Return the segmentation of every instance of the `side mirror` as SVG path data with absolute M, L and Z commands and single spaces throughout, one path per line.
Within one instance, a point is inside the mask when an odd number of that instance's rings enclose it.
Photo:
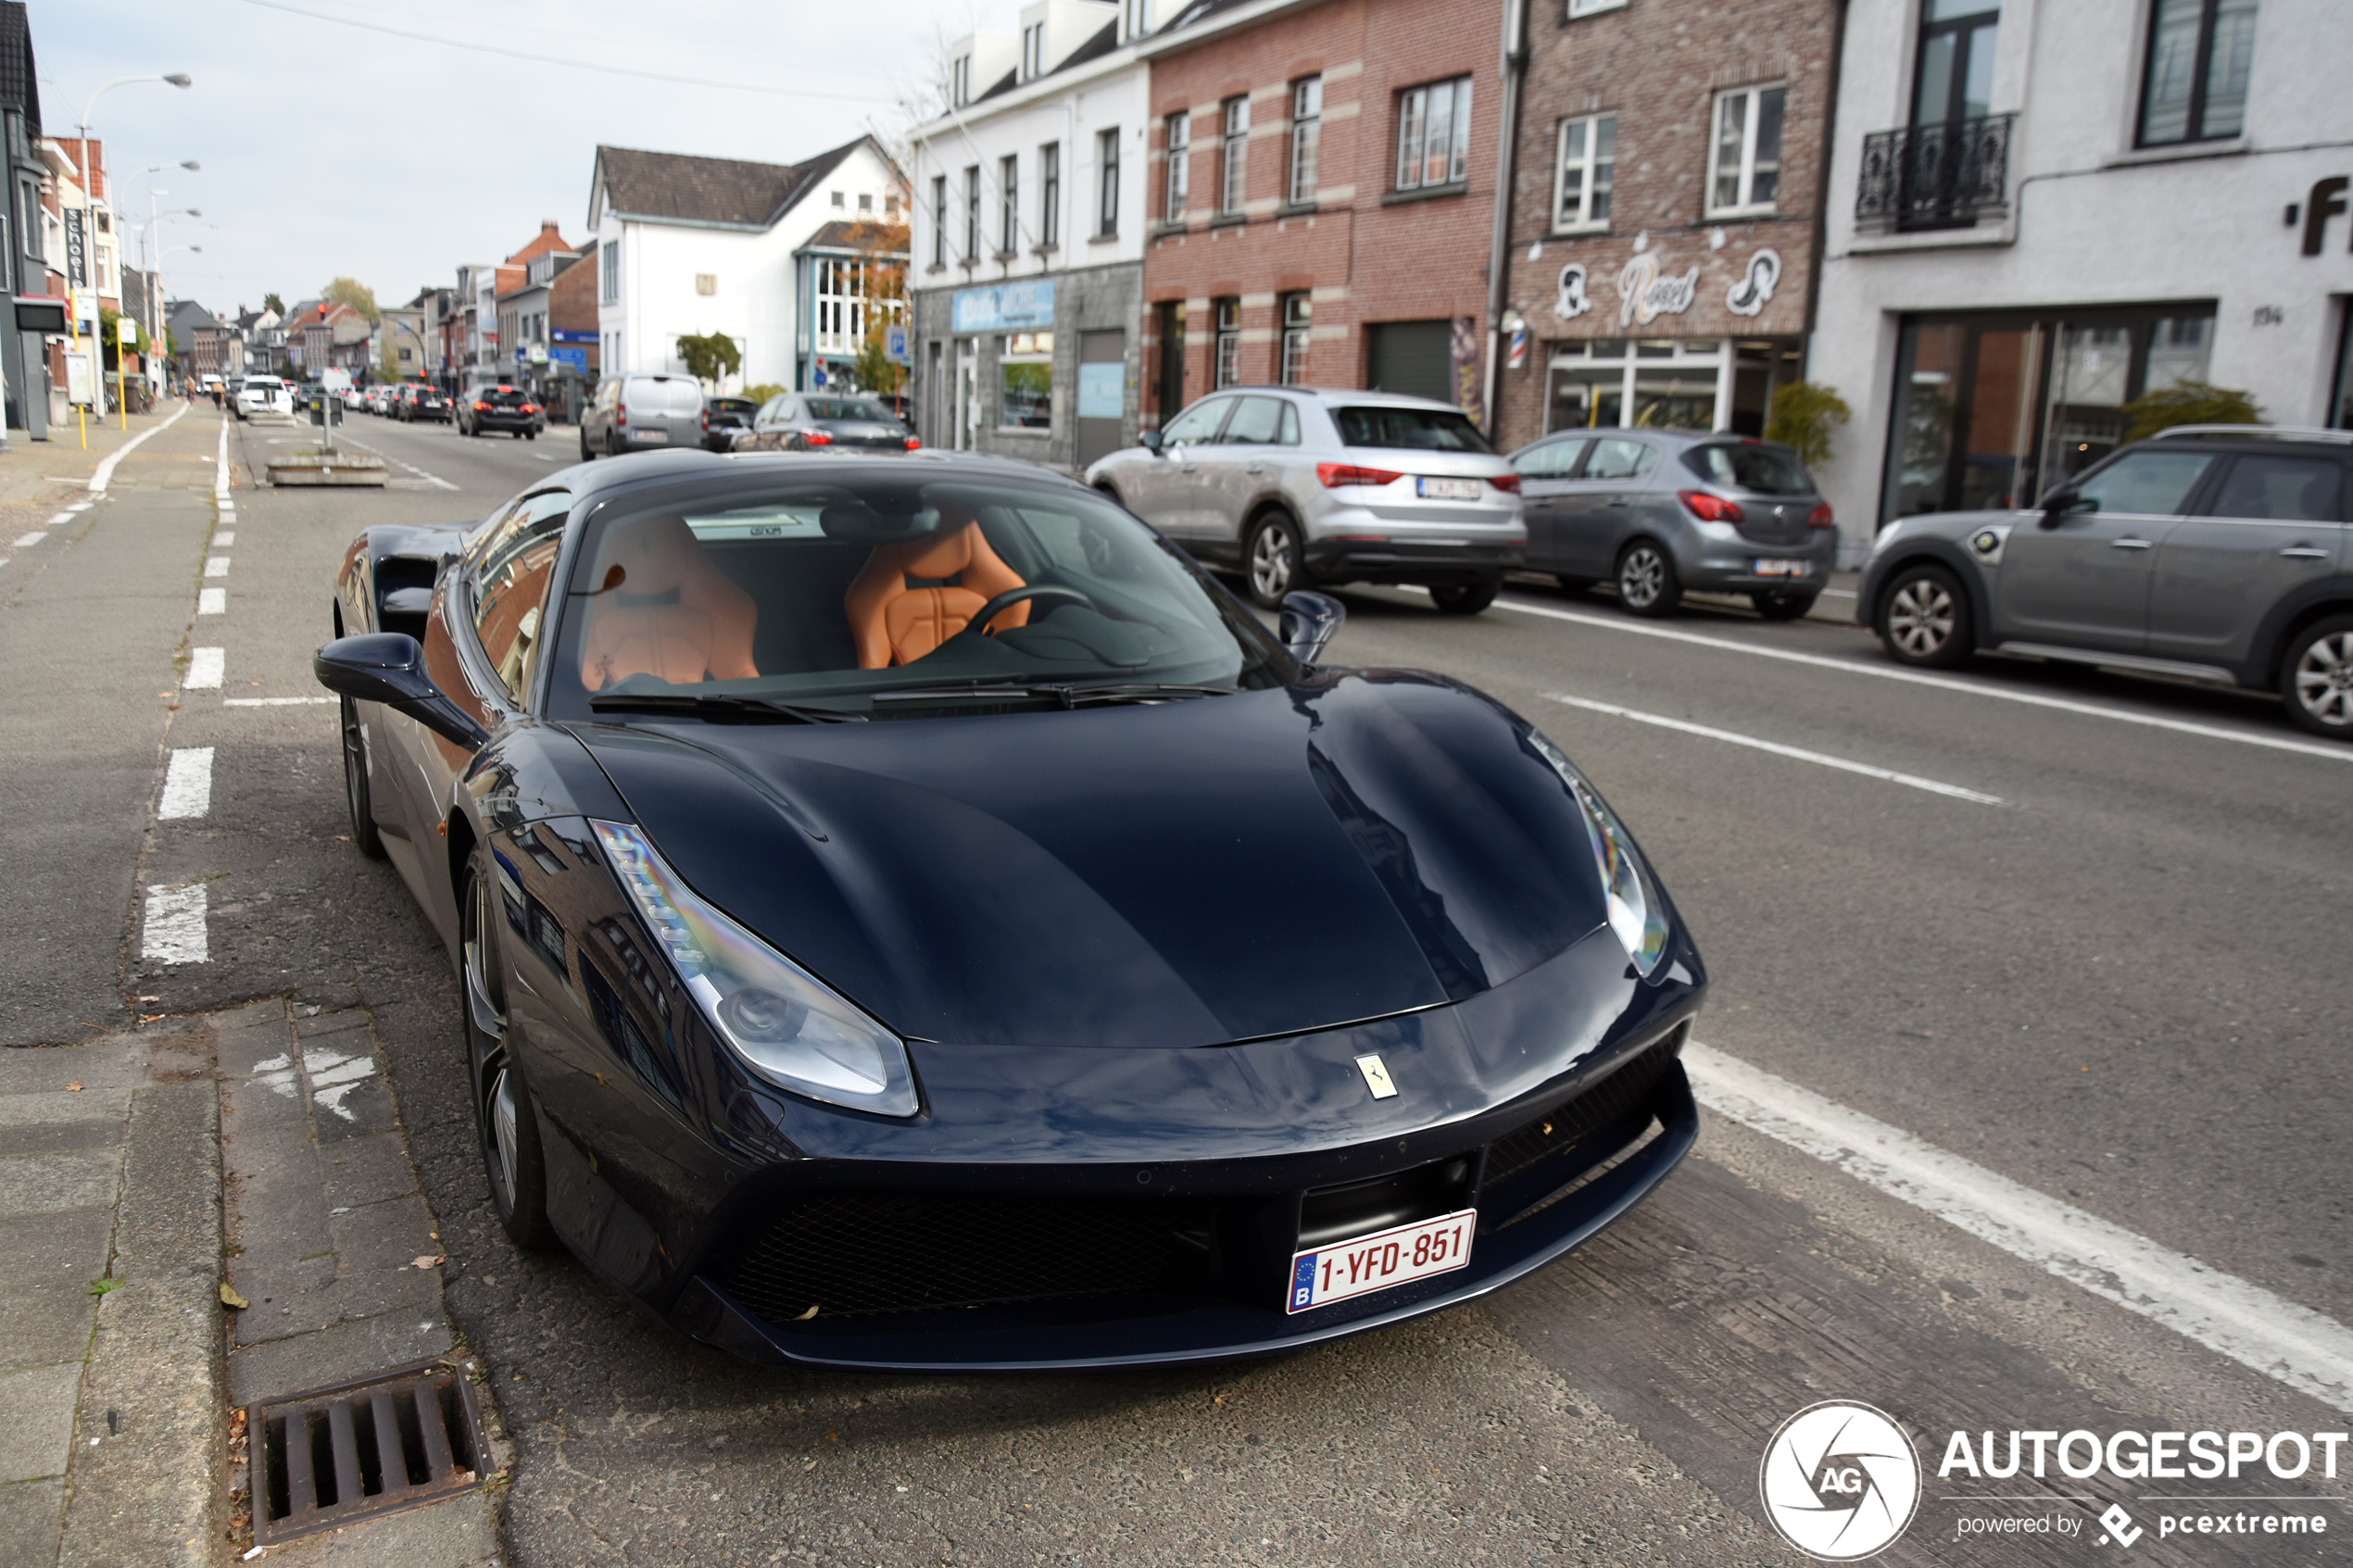
M 384 704 L 411 717 L 437 734 L 470 749 L 479 748 L 488 737 L 488 732 L 436 688 L 424 668 L 422 651 L 416 639 L 404 633 L 385 633 L 346 636 L 325 645 L 314 655 L 314 674 L 321 685 L 345 696 Z
M 1139 443 L 1155 457 L 1161 456 L 1163 451 L 1163 433 L 1157 429 L 1148 429 L 1139 433 Z
M 2041 514 L 2037 526 L 2044 529 L 2055 529 L 2065 516 L 2081 513 L 2087 513 L 2096 509 L 2096 503 L 2083 497 L 2070 486 L 2063 486 L 2045 495 L 2041 503 Z
M 1279 637 L 1294 659 L 1302 666 L 1313 667 L 1345 619 L 1345 607 L 1329 596 L 1309 591 L 1295 591 L 1283 596 L 1279 615 Z

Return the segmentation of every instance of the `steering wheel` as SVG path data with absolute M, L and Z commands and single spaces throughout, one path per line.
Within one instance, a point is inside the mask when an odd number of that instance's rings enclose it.
M 1076 604 L 1092 608 L 1094 603 L 1086 594 L 1067 586 L 1041 584 L 1026 584 L 1007 590 L 990 598 L 973 616 L 960 634 L 987 635 L 986 629 L 1000 612 L 1013 605 L 1026 600 Z

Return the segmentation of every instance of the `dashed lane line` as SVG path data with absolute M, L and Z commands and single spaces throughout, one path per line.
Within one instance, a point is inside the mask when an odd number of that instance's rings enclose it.
M 1697 1098 L 1713 1111 L 1821 1160 L 2052 1273 L 2340 1411 L 2353 1411 L 2353 1328 L 1939 1148 L 1902 1131 L 1713 1048 L 1692 1043 L 1682 1053 Z
M 203 817 L 208 813 L 215 751 L 212 747 L 175 748 L 171 753 L 157 811 L 160 820 L 179 820 Z
M 225 415 L 220 423 L 216 468 L 215 496 L 218 503 L 224 507 L 230 504 L 228 499 L 231 486 L 231 467 L 228 455 L 228 441 L 231 422 Z
M 146 890 L 142 951 L 145 962 L 178 965 L 208 962 L 208 891 L 204 883 L 178 887 L 149 886 Z
M 1643 623 L 1629 619 L 1604 617 L 1499 597 L 1494 608 L 1602 630 L 1667 640 L 1745 655 L 1941 689 L 2187 734 L 2353 763 L 2353 746 L 2331 746 L 2145 714 L 2004 688 L 1996 685 L 1775 647 Z
M 46 531 L 33 531 L 21 535 L 13 541 L 13 546 L 19 548 L 28 548 L 42 543 L 47 536 Z
M 1786 758 L 1866 776 L 1979 804 L 2003 805 L 2001 797 L 1930 779 L 1660 715 L 1644 712 L 1559 693 L 1545 693 L 1546 698 L 1569 706 L 1746 747 Z
M 118 464 L 133 451 L 154 436 L 170 428 L 186 415 L 191 406 L 184 403 L 160 424 L 132 438 L 118 450 L 101 461 L 89 482 L 87 488 L 92 495 L 106 494 Z
M 225 613 L 225 588 L 204 588 L 199 591 L 197 608 L 198 615 L 217 615 Z
M 233 547 L 236 534 L 233 529 L 217 531 L 212 541 L 215 547 L 223 548 Z
M 228 557 L 210 557 L 205 562 L 204 576 L 208 578 L 225 577 L 229 572 L 231 562 Z
M 387 462 L 441 489 L 456 491 L 459 486 L 442 478 L 363 443 L 346 438 L 347 444 L 382 458 Z
M 222 685 L 225 671 L 225 650 L 220 646 L 191 648 L 188 669 L 182 683 L 184 689 L 217 689 Z

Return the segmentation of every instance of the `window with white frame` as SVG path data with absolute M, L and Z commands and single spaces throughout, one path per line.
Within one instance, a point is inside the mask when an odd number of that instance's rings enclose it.
M 1608 227 L 1614 174 L 1616 116 L 1612 114 L 1565 120 L 1560 125 L 1554 227 L 1558 232 Z
M 1046 25 L 1042 20 L 1023 28 L 1021 80 L 1026 81 L 1044 74 L 1045 36 Z
M 1771 211 L 1777 199 L 1786 87 L 1776 85 L 1744 88 L 1719 94 L 1715 107 L 1712 163 L 1707 202 L 1710 216 Z
M 1219 209 L 1222 214 L 1240 214 L 1246 196 L 1248 135 L 1250 127 L 1250 102 L 1245 95 L 1226 100 L 1222 107 L 1221 182 Z
M 1166 120 L 1167 156 L 1164 221 L 1174 224 L 1183 221 L 1189 194 L 1190 131 L 1191 116 L 1188 110 L 1170 115 Z
M 1316 75 L 1292 84 L 1292 115 L 1287 201 L 1293 206 L 1313 204 L 1315 196 L 1323 99 L 1323 79 Z
M 945 267 L 949 213 L 948 182 L 945 174 L 933 177 L 932 184 L 932 248 L 931 266 L 936 269 Z
M 975 165 L 967 167 L 964 172 L 963 208 L 964 216 L 964 229 L 962 259 L 964 265 L 970 266 L 977 260 L 980 244 L 980 169 Z
M 1099 132 L 1096 139 L 1098 168 L 1098 204 L 1095 237 L 1106 239 L 1116 235 L 1118 224 L 1120 143 L 1117 128 L 1110 128 Z
M 1043 144 L 1039 149 L 1040 188 L 1038 236 L 1040 248 L 1051 249 L 1059 245 L 1060 169 L 1060 143 Z
M 972 56 L 957 56 L 951 63 L 951 101 L 954 106 L 962 107 L 971 102 Z
M 1239 300 L 1231 296 L 1214 301 L 1214 386 L 1224 388 L 1239 384 L 1239 349 L 1240 344 Z
M 1018 204 L 1018 156 L 1008 155 L 1000 159 L 999 227 L 999 254 L 1009 255 L 1017 250 L 1019 234 Z
M 894 320 L 903 314 L 903 301 L 874 299 L 871 287 L 881 281 L 880 269 L 862 260 L 846 257 L 820 257 L 813 258 L 812 340 L 815 351 L 821 355 L 853 356 L 860 350 L 875 313 Z
M 621 297 L 621 256 L 617 240 L 604 242 L 600 248 L 600 298 L 603 303 L 618 303 Z
M 1412 89 L 1400 95 L 1396 188 L 1401 191 L 1441 187 L 1466 182 L 1473 82 L 1466 76 Z
M 1151 0 L 1124 0 L 1124 40 L 1133 40 L 1149 34 L 1152 27 L 1152 11 Z
M 1312 336 L 1312 299 L 1309 294 L 1301 292 L 1285 295 L 1280 301 L 1281 337 L 1280 383 L 1287 385 L 1304 385 L 1309 381 L 1309 357 Z

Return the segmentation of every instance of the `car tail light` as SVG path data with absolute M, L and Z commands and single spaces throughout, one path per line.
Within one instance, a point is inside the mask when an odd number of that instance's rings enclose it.
M 1384 486 L 1403 477 L 1403 472 L 1340 463 L 1319 463 L 1316 468 L 1321 483 L 1329 488 L 1356 485 Z
M 1521 482 L 1519 474 L 1514 473 L 1501 476 L 1490 476 L 1488 483 L 1499 490 L 1518 495 L 1521 489 Z
M 709 410 L 705 408 L 700 415 L 700 428 L 705 432 L 709 431 L 711 424 L 711 420 Z
M 1679 498 L 1692 514 L 1704 521 L 1718 522 L 1739 523 L 1744 521 L 1744 514 L 1736 504 L 1705 492 L 1694 490 L 1686 490 L 1679 493 Z
M 486 402 L 477 401 L 473 406 L 476 411 L 488 411 L 490 406 Z
M 803 438 L 806 444 L 812 445 L 830 445 L 835 438 L 827 432 L 821 430 L 812 430 L 806 433 Z
M 920 449 L 922 444 L 917 437 L 911 435 L 905 438 L 904 445 L 907 450 Z
M 625 427 L 627 423 L 626 406 L 623 405 L 617 408 L 616 416 L 616 426 Z
M 520 411 L 524 414 L 533 414 L 537 412 L 537 408 L 535 404 L 526 403 L 521 406 Z
M 1835 527 L 1833 512 L 1829 503 L 1825 502 L 1817 507 L 1807 519 L 1807 527 L 1817 529 L 1831 529 Z

